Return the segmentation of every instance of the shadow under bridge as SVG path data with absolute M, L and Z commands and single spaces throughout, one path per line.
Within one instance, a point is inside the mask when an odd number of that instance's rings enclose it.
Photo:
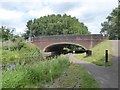
M 45 52 L 43 53 L 51 53 L 51 55 L 57 55 L 71 53 L 84 53 L 87 49 L 85 47 L 78 44 L 72 43 L 56 43 L 49 45 L 46 47 L 45 47 L 43 51 Z

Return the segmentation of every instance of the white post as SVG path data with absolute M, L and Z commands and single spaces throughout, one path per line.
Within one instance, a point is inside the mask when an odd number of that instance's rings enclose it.
M 118 35 L 116 35 L 116 39 L 118 40 Z

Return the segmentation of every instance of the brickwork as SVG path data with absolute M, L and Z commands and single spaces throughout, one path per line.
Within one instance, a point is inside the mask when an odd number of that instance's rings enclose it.
M 105 37 L 104 37 L 100 34 L 90 34 L 86 35 L 60 35 L 46 36 L 34 37 L 33 39 L 33 43 L 38 46 L 41 50 L 46 50 L 44 49 L 48 47 L 46 46 L 54 45 L 55 43 L 59 44 L 57 43 L 63 43 L 64 45 L 64 43 L 68 44 L 66 43 L 71 44 L 73 44 L 71 43 L 76 44 L 82 46 L 87 49 L 91 49 L 89 48 L 93 47 L 104 40 L 105 39 L 107 38 Z

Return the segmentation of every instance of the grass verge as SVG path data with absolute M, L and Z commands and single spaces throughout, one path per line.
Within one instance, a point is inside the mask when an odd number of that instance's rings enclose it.
M 51 88 L 100 88 L 96 80 L 86 71 L 84 67 L 78 64 L 73 64 L 73 63 L 68 67 L 70 68 L 67 68 L 63 74 L 58 78 L 55 80 L 54 81 L 54 82 L 47 85 L 44 85 Z
M 88 57 L 86 57 L 86 53 L 75 55 L 76 58 L 82 60 L 83 60 L 94 63 L 95 64 L 101 66 L 107 65 L 108 66 L 112 65 L 112 45 L 110 41 L 106 40 L 103 42 L 102 42 L 90 50 L 94 51 L 93 52 L 93 55 Z M 105 62 L 105 50 L 108 49 L 109 53 L 109 61 L 106 65 Z
M 82 68 L 84 67 L 79 65 L 78 67 L 80 70 L 80 74 L 81 80 L 80 78 L 81 81 L 80 86 L 81 84 L 81 88 L 101 88 L 100 87 L 98 83 L 93 77 L 93 76 L 86 71 L 85 68 Z M 97 90 L 98 90 L 99 89 L 97 89 Z

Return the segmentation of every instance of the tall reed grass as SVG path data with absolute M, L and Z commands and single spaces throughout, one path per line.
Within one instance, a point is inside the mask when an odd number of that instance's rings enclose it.
M 40 63 L 38 62 L 28 65 L 18 65 L 15 71 L 14 69 L 13 71 L 11 70 L 3 71 L 2 74 L 3 78 L 2 76 L 2 88 L 22 88 L 29 87 L 31 86 L 36 87 L 36 86 L 38 83 L 40 87 L 47 82 L 49 82 L 53 80 L 57 77 L 60 76 L 65 69 L 68 68 L 68 67 L 70 64 L 67 58 L 63 56 L 59 56 L 59 57 L 51 59 L 52 60 L 46 60 Z

